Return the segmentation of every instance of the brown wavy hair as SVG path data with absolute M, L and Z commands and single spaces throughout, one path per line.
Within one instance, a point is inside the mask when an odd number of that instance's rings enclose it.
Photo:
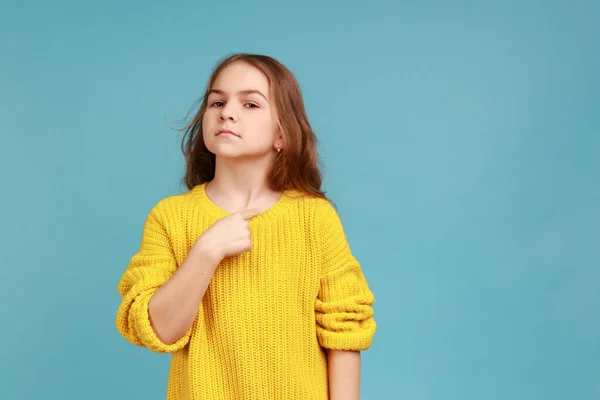
M 208 150 L 203 139 L 202 120 L 206 110 L 208 95 L 219 73 L 228 66 L 237 62 L 244 62 L 260 70 L 268 79 L 278 124 L 283 136 L 283 148 L 276 156 L 267 177 L 267 181 L 271 189 L 277 191 L 298 190 L 306 194 L 321 198 L 327 198 L 321 188 L 322 178 L 319 166 L 320 160 L 317 151 L 317 138 L 310 125 L 304 105 L 303 97 L 298 83 L 291 71 L 279 61 L 269 56 L 256 54 L 238 53 L 222 59 L 213 69 L 204 94 L 200 100 L 200 107 L 191 121 L 181 129 L 184 133 L 181 148 L 187 164 L 183 182 L 188 189 L 212 180 L 215 175 L 215 155 Z

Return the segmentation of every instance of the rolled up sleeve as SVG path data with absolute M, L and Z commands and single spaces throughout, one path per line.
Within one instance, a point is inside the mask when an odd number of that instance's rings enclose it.
M 172 344 L 165 344 L 157 336 L 151 324 L 148 308 L 151 297 L 172 276 L 176 269 L 176 262 L 165 227 L 161 221 L 159 209 L 156 205 L 148 216 L 144 226 L 141 243 L 139 250 L 131 259 L 125 271 L 118 284 L 118 291 L 122 298 L 116 314 L 116 329 L 130 343 L 161 353 L 168 353 L 176 351 L 182 348 L 188 343 L 191 333 L 191 328 L 180 338 Z
M 374 319 L 374 306 L 375 298 L 367 282 L 359 262 L 352 254 L 337 212 L 331 207 L 327 207 L 322 220 L 322 273 L 319 293 L 315 303 L 315 311 L 317 327 L 317 336 L 321 346 L 328 349 L 335 350 L 361 351 L 370 348 L 374 337 L 377 325 Z

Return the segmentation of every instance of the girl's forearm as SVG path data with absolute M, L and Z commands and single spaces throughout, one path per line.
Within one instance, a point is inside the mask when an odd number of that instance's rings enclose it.
M 199 306 L 219 261 L 210 251 L 205 249 L 200 245 L 195 245 L 189 253 L 187 257 L 171 278 L 154 293 L 149 304 L 149 313 L 152 327 L 159 339 L 166 344 L 171 344 L 178 340 L 191 326 L 198 312 Z
M 328 350 L 328 361 L 330 396 L 330 400 L 358 400 L 360 389 L 360 352 L 351 351 Z

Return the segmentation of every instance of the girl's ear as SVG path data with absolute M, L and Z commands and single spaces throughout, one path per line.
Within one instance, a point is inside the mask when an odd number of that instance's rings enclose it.
M 278 133 L 274 142 L 274 148 L 278 151 L 279 151 L 283 148 L 284 142 L 283 134 L 282 133 L 280 128 L 278 131 Z
M 278 152 L 280 152 L 283 148 L 283 140 L 281 140 L 277 139 L 274 144 L 274 149 Z

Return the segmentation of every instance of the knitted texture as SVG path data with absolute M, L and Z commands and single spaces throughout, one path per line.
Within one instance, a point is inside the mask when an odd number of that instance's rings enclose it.
M 166 399 L 215 400 L 328 399 L 328 382 L 326 349 L 362 351 L 370 348 L 376 328 L 372 306 L 375 299 L 365 279 L 360 265 L 351 252 L 338 214 L 328 201 L 305 196 L 295 191 L 287 191 L 275 205 L 249 220 L 253 250 L 223 260 L 217 268 L 200 305 L 196 319 L 188 331 L 175 343 L 168 345 L 159 340 L 149 323 L 148 304 L 155 291 L 168 280 L 182 262 L 198 237 L 218 219 L 229 215 L 209 199 L 202 183 L 186 193 L 165 198 L 152 208 L 145 223 L 139 250 L 133 255 L 118 285 L 118 290 L 122 298 L 116 317 L 116 329 L 127 341 L 160 353 L 172 353 Z

